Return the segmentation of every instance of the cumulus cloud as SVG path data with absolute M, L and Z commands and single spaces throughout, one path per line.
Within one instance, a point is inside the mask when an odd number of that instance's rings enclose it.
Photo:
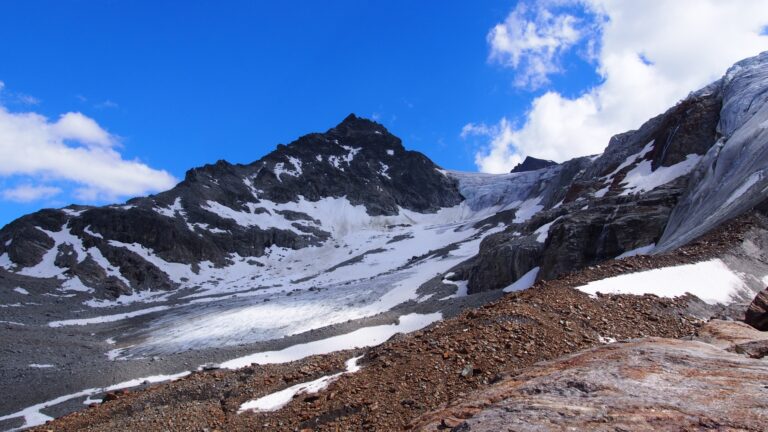
M 54 123 L 50 125 L 51 131 L 55 137 L 65 140 L 77 141 L 83 144 L 110 147 L 115 145 L 116 141 L 113 136 L 103 129 L 92 119 L 78 112 L 70 112 L 63 115 Z
M 519 70 L 515 80 L 517 86 L 537 87 L 548 82 L 548 75 L 561 70 L 557 58 L 581 39 L 580 20 L 568 13 L 554 14 L 548 8 L 538 7 L 530 7 L 524 2 L 519 2 L 503 23 L 496 25 L 488 35 L 488 41 L 491 47 L 490 59 Z
M 525 116 L 516 123 L 504 118 L 491 125 L 473 123 L 466 125 L 461 135 L 467 136 L 484 129 L 489 141 L 476 156 L 476 165 L 483 172 L 506 172 L 525 155 L 561 161 L 574 157 L 601 152 L 614 134 L 639 127 L 646 120 L 671 106 L 689 93 L 720 77 L 732 63 L 768 49 L 768 36 L 764 31 L 768 22 L 768 10 L 762 0 L 680 0 L 672 2 L 661 0 L 635 1 L 627 0 L 551 0 L 516 7 L 505 21 L 491 29 L 488 37 L 491 59 L 515 70 L 517 84 L 526 82 L 530 88 L 547 81 L 546 77 L 559 71 L 558 60 L 569 51 L 583 47 L 592 53 L 596 72 L 602 80 L 600 84 L 574 97 L 567 97 L 553 88 L 533 100 Z M 563 5 L 580 8 L 579 19 L 570 11 L 557 13 Z
M 0 177 L 12 180 L 19 178 L 42 178 L 47 184 L 27 184 L 3 191 L 2 195 L 6 200 L 27 201 L 48 198 L 61 192 L 59 186 L 50 186 L 50 182 L 61 182 L 75 185 L 74 196 L 79 199 L 87 201 L 110 200 L 139 195 L 172 187 L 176 181 L 167 171 L 154 169 L 137 160 L 125 160 L 119 152 L 119 140 L 100 126 L 96 121 L 80 113 L 74 112 L 65 113 L 55 120 L 51 120 L 42 115 L 32 112 L 12 112 L 0 104 Z

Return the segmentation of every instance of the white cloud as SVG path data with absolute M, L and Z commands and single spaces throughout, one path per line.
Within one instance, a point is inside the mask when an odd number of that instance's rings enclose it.
M 78 141 L 84 144 L 108 147 L 115 145 L 116 141 L 113 136 L 103 129 L 92 119 L 78 112 L 70 112 L 61 116 L 58 121 L 49 126 L 54 137 L 64 140 L 69 140 Z
M 496 131 L 495 127 L 484 124 L 480 124 L 468 123 L 462 128 L 461 135 L 460 133 L 461 138 L 466 138 L 472 136 L 492 136 Z
M 470 136 L 485 136 L 490 138 L 490 142 L 488 150 L 482 154 L 478 153 L 475 158 L 475 163 L 483 172 L 496 173 L 500 173 L 509 172 L 511 168 L 522 162 L 523 158 L 520 154 L 511 150 L 511 145 L 514 139 L 514 131 L 509 121 L 505 117 L 496 125 L 489 126 L 484 124 L 476 125 L 471 123 L 464 126 L 461 134 L 462 138 L 466 138 Z
M 577 27 L 579 19 L 567 13 L 555 15 L 546 7 L 530 7 L 524 2 L 519 2 L 504 22 L 495 26 L 488 35 L 488 41 L 491 47 L 490 59 L 520 70 L 515 79 L 515 85 L 537 87 L 547 83 L 549 74 L 560 71 L 556 57 L 574 45 L 581 37 L 581 32 Z
M 50 198 L 62 192 L 61 188 L 49 186 L 37 186 L 26 184 L 28 185 L 22 185 L 9 189 L 2 190 L 2 195 L 4 199 L 9 201 L 24 202 L 24 203 Z
M 62 181 L 76 184 L 75 196 L 86 201 L 105 200 L 115 200 L 122 197 L 135 196 L 172 187 L 176 181 L 167 171 L 154 169 L 136 160 L 126 160 L 116 149 L 119 145 L 117 138 L 105 130 L 94 120 L 80 113 L 72 112 L 61 115 L 56 122 L 34 112 L 12 112 L 0 105 L 0 177 L 10 178 L 17 176 L 42 178 L 48 181 Z M 53 196 L 55 186 L 30 185 L 2 192 L 4 198 L 19 201 L 27 199 L 33 200 Z
M 596 71 L 602 79 L 602 83 L 570 99 L 553 89 L 534 99 L 519 127 L 514 127 L 508 119 L 502 118 L 496 125 L 470 124 L 470 128 L 484 128 L 495 131 L 487 146 L 476 155 L 476 163 L 481 172 L 507 172 L 524 154 L 560 161 L 574 157 L 601 152 L 614 134 L 639 127 L 644 121 L 670 107 L 689 93 L 720 77 L 732 63 L 768 49 L 768 36 L 761 34 L 768 23 L 768 8 L 763 0 L 678 0 L 673 2 L 662 0 L 633 1 L 629 0 L 556 1 L 558 6 L 566 3 L 583 8 L 587 17 L 592 17 L 594 31 L 586 32 L 575 28 L 580 39 L 575 41 L 568 37 L 547 39 L 547 43 L 518 42 L 523 48 L 511 46 L 496 34 L 529 34 L 529 28 L 536 29 L 534 35 L 563 34 L 572 14 L 557 15 L 550 12 L 553 2 L 539 3 L 536 11 L 521 15 L 516 7 L 505 22 L 494 27 L 489 33 L 490 57 L 514 69 L 526 80 L 534 73 L 547 75 L 556 72 L 557 68 L 542 67 L 531 71 L 527 64 L 541 62 L 557 65 L 558 58 L 581 44 L 593 51 Z M 591 27 L 587 22 L 580 29 Z M 539 16 L 549 17 L 542 21 Z
M 33 96 L 20 93 L 16 95 L 17 100 L 22 104 L 27 105 L 39 105 L 41 101 L 37 98 Z
M 114 109 L 119 108 L 119 105 L 115 102 L 111 100 L 108 99 L 95 105 L 96 108 L 102 109 L 106 108 L 110 109 Z

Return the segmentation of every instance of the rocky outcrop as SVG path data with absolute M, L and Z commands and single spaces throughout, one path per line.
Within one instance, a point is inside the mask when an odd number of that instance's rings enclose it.
M 522 163 L 517 164 L 511 171 L 511 173 L 517 173 L 537 170 L 549 167 L 557 164 L 556 162 L 549 160 L 540 159 L 528 156 L 527 156 Z
M 745 314 L 745 322 L 755 328 L 762 331 L 768 331 L 768 287 L 766 289 L 758 293 L 749 306 Z
M 638 431 L 719 429 L 736 430 L 761 430 L 768 420 L 768 396 L 760 384 L 768 378 L 768 363 L 732 353 L 708 343 L 670 339 L 650 338 L 608 345 L 537 365 L 521 374 L 494 384 L 490 389 L 468 396 L 446 408 L 426 414 L 412 424 L 414 430 L 493 431 L 503 430 L 528 431 L 553 430 Z M 706 326 L 718 326 L 725 322 L 713 321 Z
M 534 267 L 541 267 L 537 278 L 546 280 L 616 257 L 626 252 L 659 243 L 670 229 L 668 225 L 680 199 L 690 187 L 689 173 L 697 161 L 711 150 L 720 136 L 718 129 L 726 93 L 715 83 L 685 99 L 664 113 L 648 121 L 638 129 L 614 136 L 603 154 L 574 165 L 573 161 L 543 169 L 570 174 L 557 181 L 541 182 L 530 197 L 540 196 L 543 209 L 538 216 L 517 224 L 510 224 L 507 230 L 483 241 L 479 257 L 465 273 L 470 275 L 470 293 L 506 287 Z M 544 243 L 532 249 L 530 235 L 550 223 Z M 653 176 L 662 177 L 664 181 L 652 181 Z
M 620 255 L 631 250 L 656 243 L 662 234 L 670 213 L 675 203 L 676 190 L 672 187 L 664 187 L 636 197 L 616 196 L 607 197 L 601 200 L 594 200 L 586 210 L 567 213 L 551 226 L 545 247 L 542 253 L 540 278 L 549 279 Z
M 253 180 L 254 187 L 265 191 L 264 197 L 275 202 L 294 201 L 298 195 L 314 201 L 327 197 L 347 197 L 352 204 L 365 206 L 371 216 L 397 214 L 400 207 L 419 212 L 432 212 L 444 207 L 451 207 L 462 201 L 455 182 L 438 171 L 438 167 L 423 154 L 405 149 L 400 139 L 388 133 L 385 128 L 377 123 L 351 115 L 340 124 L 324 134 L 310 134 L 266 156 L 256 165 L 262 167 L 276 166 L 282 163 L 284 167 L 302 171 L 302 176 L 277 175 L 274 170 L 260 169 Z
M 531 236 L 521 237 L 512 233 L 505 232 L 498 235 L 489 236 L 481 244 L 480 252 L 469 268 L 466 275 L 468 282 L 469 292 L 473 293 L 504 288 L 512 281 L 517 280 L 539 264 L 545 245 Z

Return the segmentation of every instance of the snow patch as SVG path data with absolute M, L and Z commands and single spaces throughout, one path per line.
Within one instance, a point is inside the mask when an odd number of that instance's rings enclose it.
M 624 190 L 620 195 L 626 195 L 648 191 L 670 182 L 690 172 L 703 157 L 695 154 L 688 154 L 685 160 L 674 165 L 667 167 L 661 166 L 652 172 L 651 161 L 645 160 L 628 172 L 622 183 Z
M 155 306 L 157 307 L 148 308 L 135 311 L 117 314 L 99 316 L 90 318 L 53 321 L 48 323 L 49 327 L 80 326 L 101 323 L 113 322 L 161 311 L 170 309 L 170 306 Z
M 537 237 L 536 238 L 537 242 L 545 243 L 548 236 L 549 231 L 552 225 L 562 218 L 560 216 L 552 221 L 539 227 L 534 233 Z
M 81 215 L 85 210 L 77 210 L 66 208 L 62 208 L 59 210 L 66 214 L 73 217 L 77 217 Z
M 85 286 L 78 276 L 75 276 L 62 283 L 61 287 L 58 291 L 67 292 L 73 292 L 93 293 L 95 289 Z
M 248 203 L 248 207 L 252 212 L 238 211 L 214 201 L 208 200 L 205 204 L 201 206 L 202 209 L 217 215 L 225 219 L 229 219 L 234 220 L 237 225 L 244 227 L 256 226 L 262 229 L 274 228 L 293 232 L 300 235 L 305 235 L 306 233 L 302 232 L 293 226 L 292 224 L 297 222 L 290 221 L 279 215 L 271 213 L 267 207 L 274 209 L 278 206 L 264 200 L 261 204 Z M 269 211 L 263 212 L 253 212 L 260 207 L 266 208 Z
M 171 218 L 175 218 L 179 212 L 183 214 L 183 208 L 181 205 L 181 198 L 177 197 L 172 205 L 166 208 L 164 207 L 154 207 L 155 212 L 167 217 Z
M 598 339 L 600 343 L 607 344 L 615 343 L 618 341 L 614 338 L 610 337 L 605 337 L 601 335 L 598 335 Z
M 732 271 L 719 259 L 714 260 L 627 274 L 591 282 L 576 289 L 594 296 L 596 293 L 627 294 L 639 295 L 652 294 L 662 297 L 678 297 L 689 293 L 709 304 L 729 304 L 741 294 L 746 294 L 751 292 L 742 279 Z
M 23 295 L 29 295 L 29 293 L 26 289 L 19 287 L 17 287 L 13 289 L 13 291 Z
M 235 369 L 247 366 L 253 363 L 262 364 L 284 363 L 301 359 L 312 355 L 325 354 L 341 350 L 373 346 L 381 344 L 397 333 L 406 333 L 419 330 L 443 318 L 440 312 L 428 314 L 409 314 L 400 316 L 397 324 L 382 325 L 362 328 L 346 334 L 292 346 L 278 351 L 262 352 L 234 359 L 221 364 L 221 368 Z
M 303 173 L 301 160 L 293 156 L 288 156 L 288 162 L 292 165 L 293 169 L 286 168 L 283 162 L 276 163 L 274 167 L 273 171 L 278 180 L 282 182 L 281 175 L 287 175 L 295 177 L 299 176 Z
M 156 383 L 176 380 L 191 373 L 187 371 L 171 375 L 158 375 L 135 379 L 123 382 L 106 387 L 96 388 L 91 388 L 74 393 L 66 395 L 41 403 L 26 408 L 20 411 L 0 417 L 0 422 L 17 418 L 24 418 L 24 423 L 21 427 L 10 430 L 15 431 L 43 424 L 54 418 L 40 413 L 44 409 L 58 405 L 70 400 L 118 390 L 133 387 L 147 383 Z
M 723 206 L 727 206 L 739 198 L 753 186 L 763 178 L 763 171 L 759 171 L 753 173 L 746 179 L 744 183 L 737 188 L 728 198 Z
M 14 265 L 14 264 L 10 259 L 8 253 L 3 253 L 5 254 L 0 255 L 0 267 L 5 268 L 3 269 L 10 270 Z
M 390 175 L 388 173 L 389 166 L 385 164 L 382 162 L 380 162 L 380 167 L 381 165 L 380 171 L 379 169 L 378 174 L 382 176 L 388 178 L 386 179 L 391 179 Z
M 83 229 L 83 230 L 85 233 L 97 238 L 103 239 L 103 236 L 99 233 L 92 231 L 90 224 Z
M 523 202 L 517 210 L 515 214 L 514 223 L 521 223 L 526 221 L 534 215 L 543 209 L 543 206 L 539 204 L 542 198 L 540 196 L 535 198 L 529 199 Z
M 361 368 L 356 364 L 362 356 L 358 356 L 351 359 L 346 362 L 346 371 L 322 377 L 312 381 L 295 385 L 285 389 L 242 404 L 239 409 L 238 413 L 249 411 L 265 412 L 278 410 L 286 405 L 295 397 L 300 394 L 314 394 L 326 388 L 339 377 L 344 374 L 357 372 Z
M 12 321 L 0 321 L 0 323 L 5 324 L 22 326 L 26 326 L 26 324 L 18 322 Z M 0 305 L 1 308 L 4 305 Z
M 603 178 L 609 180 L 611 179 L 622 170 L 627 167 L 639 160 L 643 158 L 646 154 L 650 152 L 653 148 L 655 140 L 652 140 L 644 146 L 639 153 L 629 156 L 612 172 Z
M 456 286 L 456 292 L 453 294 L 443 298 L 440 300 L 446 300 L 455 298 L 466 297 L 468 294 L 468 280 L 456 281 L 449 280 L 448 278 L 453 276 L 453 273 L 448 273 L 442 281 L 443 284 L 448 284 Z
M 345 163 L 348 167 L 354 159 L 356 155 L 363 148 L 354 148 L 349 146 L 339 145 L 347 151 L 347 154 L 343 156 L 329 156 L 328 159 L 329 163 L 336 168 L 343 171 L 342 163 Z M 337 145 L 338 142 L 334 140 Z
M 130 287 L 131 285 L 130 281 L 122 275 L 119 269 L 111 264 L 103 255 L 100 250 L 96 246 L 91 248 L 86 251 L 96 263 L 105 271 L 108 276 L 113 276 L 117 278 L 123 282 L 126 286 Z
M 118 360 L 122 354 L 124 350 L 123 348 L 115 348 L 117 349 L 113 349 L 106 352 L 105 355 L 108 359 L 108 360 L 113 361 Z
M 516 281 L 507 287 L 502 290 L 505 292 L 512 292 L 527 289 L 534 285 L 539 272 L 541 267 L 536 267 L 527 272 Z
M 24 268 L 17 273 L 28 276 L 43 278 L 63 278 L 64 269 L 55 265 L 55 261 L 60 246 L 65 245 L 70 245 L 79 264 L 87 258 L 87 253 L 80 238 L 72 234 L 66 222 L 58 232 L 47 231 L 39 227 L 35 227 L 43 232 L 53 240 L 54 244 L 43 256 L 42 260 L 35 266 Z

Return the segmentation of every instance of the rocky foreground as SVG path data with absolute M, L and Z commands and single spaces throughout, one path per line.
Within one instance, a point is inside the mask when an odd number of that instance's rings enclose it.
M 405 430 L 414 417 L 476 390 L 485 388 L 503 379 L 503 373 L 522 369 L 540 361 L 601 344 L 605 341 L 648 336 L 681 337 L 695 333 L 695 320 L 683 314 L 688 302 L 651 297 L 611 296 L 594 299 L 567 287 L 541 287 L 510 296 L 503 301 L 412 334 L 395 338 L 365 353 L 360 372 L 343 375 L 327 389 L 317 394 L 299 396 L 280 411 L 267 413 L 237 412 L 241 404 L 301 382 L 342 371 L 344 361 L 359 353 L 343 352 L 278 366 L 252 366 L 236 371 L 217 371 L 197 373 L 173 383 L 141 391 L 108 396 L 108 402 L 65 417 L 45 426 L 39 430 L 200 430 L 204 428 L 226 430 Z
M 663 338 L 646 338 L 608 345 L 537 365 L 516 376 L 503 380 L 487 390 L 469 396 L 463 401 L 423 416 L 412 424 L 415 430 L 495 431 L 508 430 L 520 431 L 549 430 L 633 431 L 728 430 L 764 431 L 768 421 L 768 363 L 761 358 L 768 354 L 768 333 L 757 331 L 742 323 L 713 320 L 700 329 L 694 341 Z M 755 358 L 745 355 L 745 348 Z
M 692 244 L 667 255 L 634 257 L 607 263 L 514 293 L 479 309 L 470 310 L 419 332 L 394 337 L 380 346 L 366 350 L 345 351 L 280 365 L 254 365 L 235 371 L 218 370 L 198 372 L 174 382 L 137 391 L 107 394 L 105 402 L 46 424 L 36 430 L 76 431 L 153 430 L 299 430 L 500 430 L 501 425 L 512 430 L 564 430 L 568 428 L 607 430 L 702 430 L 764 430 L 768 413 L 768 362 L 749 358 L 763 356 L 762 344 L 744 344 L 754 340 L 768 339 L 768 335 L 735 322 L 707 321 L 712 315 L 733 316 L 728 310 L 717 310 L 691 297 L 667 299 L 654 296 L 600 295 L 595 298 L 573 289 L 588 282 L 623 273 L 690 262 L 734 252 L 757 222 L 758 216 L 743 217 Z M 241 404 L 286 388 L 345 370 L 344 362 L 361 354 L 360 371 L 342 375 L 321 392 L 297 395 L 285 407 L 271 412 L 240 411 Z

